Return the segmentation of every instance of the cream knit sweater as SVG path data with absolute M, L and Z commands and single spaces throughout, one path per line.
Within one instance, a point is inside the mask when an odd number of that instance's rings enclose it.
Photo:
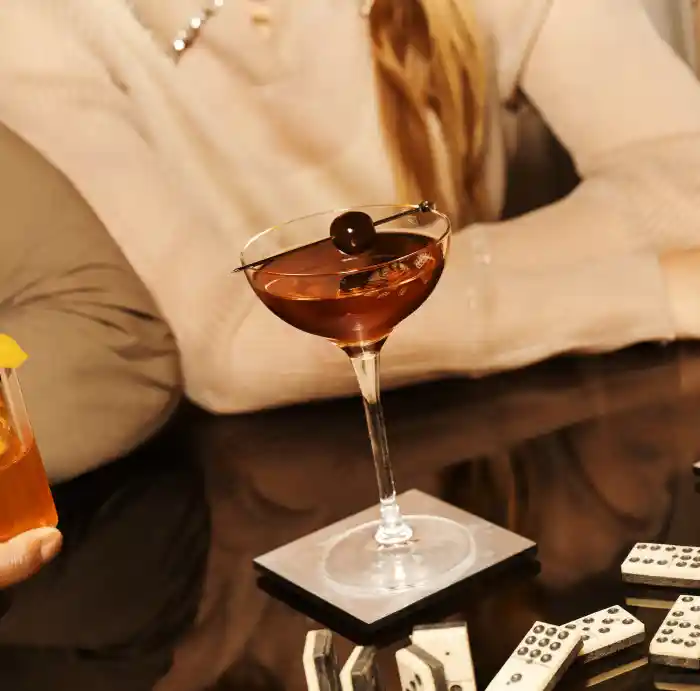
M 0 6 L 0 119 L 31 142 L 69 176 L 97 212 L 158 300 L 179 339 L 190 397 L 215 411 L 232 412 L 355 392 L 356 386 L 344 355 L 320 339 L 294 331 L 258 304 L 242 276 L 230 276 L 243 243 L 256 231 L 301 214 L 354 204 L 392 202 L 397 194 L 379 124 L 367 26 L 358 11 L 360 0 L 263 0 L 271 12 L 270 34 L 264 36 L 250 19 L 250 0 L 230 0 L 176 67 L 165 49 L 176 33 L 201 6 L 197 0 L 4 0 Z M 502 209 L 507 167 L 516 142 L 506 101 L 520 88 L 572 155 L 583 181 L 568 198 L 509 222 L 477 225 L 457 233 L 447 270 L 434 296 L 390 337 L 383 360 L 384 383 L 391 386 L 426 378 L 515 367 L 564 351 L 613 349 L 636 341 L 700 334 L 700 285 L 695 293 L 695 248 L 700 248 L 700 89 L 690 71 L 657 35 L 638 0 L 474 0 L 491 48 L 489 69 L 493 79 L 488 179 L 494 216 Z

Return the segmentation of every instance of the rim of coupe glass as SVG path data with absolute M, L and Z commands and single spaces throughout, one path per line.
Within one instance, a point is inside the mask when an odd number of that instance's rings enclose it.
M 291 224 L 330 214 L 338 215 L 351 211 L 364 211 L 372 209 L 387 209 L 406 210 L 413 207 L 418 211 L 415 204 L 380 204 L 378 205 L 368 205 L 323 211 L 296 218 L 291 220 L 268 228 L 258 233 L 248 241 L 241 252 L 240 257 L 241 265 L 245 264 L 245 253 L 250 246 L 267 234 Z M 343 276 L 377 270 L 398 261 L 406 260 L 425 251 L 425 247 L 393 259 L 368 266 L 339 271 L 325 272 L 306 272 L 302 273 L 271 271 L 263 267 L 255 269 L 255 273 L 263 273 L 270 276 L 307 278 L 318 277 Z M 430 213 L 442 219 L 446 225 L 444 232 L 439 237 L 431 238 L 435 244 L 441 243 L 451 233 L 451 223 L 447 215 L 434 209 L 421 213 Z M 259 263 L 266 262 L 262 258 Z M 281 253 L 286 251 L 281 249 Z

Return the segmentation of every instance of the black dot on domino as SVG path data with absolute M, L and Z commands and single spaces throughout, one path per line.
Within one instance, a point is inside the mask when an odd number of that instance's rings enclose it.
M 613 607 L 609 609 L 606 611 L 610 614 L 615 614 L 619 612 L 619 608 L 617 607 Z
M 533 632 L 536 634 L 542 633 L 544 630 L 544 626 L 540 625 L 538 625 L 533 628 Z
M 543 663 L 547 663 L 547 662 L 551 661 L 552 657 L 550 654 L 544 654 L 541 659 Z

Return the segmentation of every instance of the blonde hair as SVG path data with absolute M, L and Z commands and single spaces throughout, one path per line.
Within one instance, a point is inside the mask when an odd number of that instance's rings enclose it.
M 440 123 L 449 154 L 449 171 L 455 195 L 454 221 L 463 224 L 482 218 L 486 208 L 483 174 L 483 161 L 485 130 L 486 73 L 476 19 L 467 0 L 375 0 L 369 16 L 375 63 L 379 78 L 379 96 L 383 122 L 396 169 L 397 179 L 408 199 L 431 199 L 444 208 L 451 206 L 440 181 L 431 142 L 430 113 L 434 112 Z

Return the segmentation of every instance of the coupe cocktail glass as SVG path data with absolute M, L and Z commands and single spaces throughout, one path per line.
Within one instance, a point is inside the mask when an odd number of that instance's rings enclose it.
M 450 242 L 451 226 L 447 216 L 432 209 L 419 211 L 419 207 L 391 205 L 345 209 L 311 215 L 266 230 L 249 241 L 241 255 L 242 265 L 257 264 L 245 271 L 249 282 L 259 299 L 278 317 L 300 330 L 328 339 L 349 355 L 362 394 L 374 460 L 380 500 L 378 519 L 338 535 L 328 546 L 323 566 L 326 574 L 338 586 L 365 591 L 396 590 L 425 585 L 441 579 L 472 557 L 469 537 L 459 523 L 440 517 L 427 515 L 403 516 L 398 505 L 379 392 L 379 361 L 381 348 L 394 328 L 428 299 L 442 274 Z M 347 255 L 337 249 L 328 232 L 335 218 L 349 211 L 365 212 L 374 221 L 415 211 L 377 227 L 372 248 L 358 255 Z

